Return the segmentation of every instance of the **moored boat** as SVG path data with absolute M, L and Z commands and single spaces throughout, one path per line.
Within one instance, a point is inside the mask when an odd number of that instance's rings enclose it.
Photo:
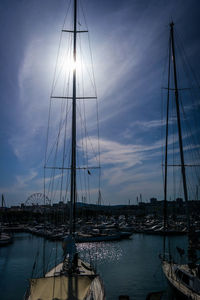
M 67 82 L 67 85 L 71 87 L 70 92 L 61 96 L 51 96 L 50 103 L 50 108 L 52 99 L 57 99 L 61 100 L 61 119 L 59 123 L 58 134 L 56 135 L 57 141 L 56 140 L 57 147 L 53 155 L 53 162 L 58 164 L 55 158 L 59 154 L 61 166 L 48 166 L 49 160 L 47 152 L 45 159 L 45 169 L 53 170 L 51 173 L 51 185 L 50 191 L 51 195 L 50 200 L 54 197 L 55 193 L 59 192 L 59 199 L 63 198 L 67 199 L 68 185 L 70 186 L 70 198 L 69 205 L 70 209 L 69 222 L 69 234 L 63 239 L 63 258 L 61 262 L 57 264 L 56 258 L 53 269 L 52 267 L 48 272 L 45 265 L 45 238 L 43 246 L 43 275 L 40 277 L 32 277 L 29 281 L 29 285 L 25 297 L 26 300 L 50 300 L 54 299 L 59 300 L 66 299 L 73 300 L 104 300 L 105 296 L 104 287 L 101 279 L 95 268 L 86 262 L 79 258 L 78 252 L 76 248 L 76 204 L 78 195 L 77 180 L 77 169 L 80 169 L 77 165 L 77 124 L 76 115 L 77 109 L 76 105 L 78 100 L 84 100 L 85 96 L 79 97 L 77 95 L 78 90 L 77 85 L 77 53 L 79 48 L 77 47 L 78 35 L 88 31 L 77 28 L 82 26 L 81 22 L 78 18 L 79 9 L 78 8 L 78 0 L 69 1 L 69 7 L 72 11 L 73 20 L 71 24 L 73 28 L 67 29 L 63 28 L 62 33 L 69 35 L 71 50 L 65 53 L 70 53 L 72 60 L 68 62 L 69 71 L 71 74 L 71 84 Z M 66 155 L 67 128 L 68 100 L 71 101 L 71 135 L 70 142 L 71 154 L 69 155 L 70 163 L 65 161 Z M 36 234 L 49 236 L 48 226 L 44 226 L 33 229 Z M 56 179 L 61 180 L 59 191 L 56 185 L 54 186 Z M 62 146 L 58 147 L 60 135 L 63 139 Z M 45 178 L 47 187 L 50 181 L 49 178 Z M 55 170 L 59 170 L 59 175 L 55 176 Z M 66 93 L 66 85 L 62 92 Z M 48 127 L 48 135 L 47 140 L 50 140 Z M 52 153 L 52 148 L 50 147 L 50 156 Z M 55 239 L 59 233 L 55 232 Z M 70 179 L 69 185 L 66 178 Z M 63 117 L 63 110 L 66 114 Z M 48 192 L 45 189 L 44 195 Z M 63 134 L 60 133 L 63 128 Z M 88 98 L 96 98 L 96 96 Z M 65 81 L 67 77 L 65 74 Z M 64 181 L 66 185 L 64 188 Z M 69 178 L 67 177 L 69 173 Z
M 4 246 L 9 244 L 12 243 L 13 239 L 12 236 L 6 233 L 0 233 L 0 246 Z
M 175 52 L 174 29 L 174 25 L 173 21 L 170 25 L 169 55 L 168 76 L 167 101 L 166 133 L 165 147 L 164 182 L 164 227 L 163 232 L 164 236 L 163 243 L 162 269 L 170 285 L 173 289 L 174 293 L 178 299 L 187 299 L 196 300 L 200 299 L 200 265 L 196 262 L 198 262 L 196 251 L 196 246 L 198 242 L 198 237 L 192 222 L 189 209 L 189 193 L 188 174 L 192 175 L 192 170 L 186 174 L 186 165 L 194 168 L 199 167 L 195 160 L 194 164 L 186 164 L 185 162 L 186 146 L 184 149 L 183 140 L 183 135 L 181 117 L 182 104 L 180 94 L 180 90 L 178 86 L 178 76 Z M 185 257 L 186 263 L 179 263 L 175 262 L 171 254 L 170 247 L 168 248 L 169 254 L 166 253 L 166 238 L 168 230 L 167 202 L 168 174 L 168 167 L 171 166 L 168 160 L 169 158 L 169 143 L 168 139 L 169 129 L 169 107 L 170 91 L 174 91 L 174 95 L 176 111 L 176 116 L 179 151 L 179 164 L 172 163 L 172 167 L 179 167 L 181 171 L 180 173 L 181 177 L 183 194 L 186 206 L 187 226 L 188 244 L 187 259 Z M 177 246 L 176 248 L 182 261 L 185 253 L 185 250 Z M 173 79 L 174 85 L 171 87 L 171 75 L 173 75 Z M 184 109 L 183 112 L 184 120 L 187 120 L 185 114 Z M 194 172 L 196 177 L 198 181 L 198 172 Z M 192 148 L 188 147 L 188 151 L 192 151 Z M 172 64 L 173 74 L 171 71 L 171 63 Z M 192 155 L 191 154 L 190 159 L 191 161 Z M 190 185 L 190 192 L 192 189 Z M 185 137 L 186 140 L 189 137 Z

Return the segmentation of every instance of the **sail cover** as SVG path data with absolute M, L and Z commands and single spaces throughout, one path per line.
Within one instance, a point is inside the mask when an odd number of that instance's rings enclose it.
M 68 277 L 63 275 L 63 276 L 46 277 L 42 278 L 34 279 L 30 279 L 30 292 L 28 300 L 60 300 L 73 299 L 82 300 L 86 299 L 90 290 L 91 283 L 94 279 L 94 276 L 87 276 L 79 275 Z

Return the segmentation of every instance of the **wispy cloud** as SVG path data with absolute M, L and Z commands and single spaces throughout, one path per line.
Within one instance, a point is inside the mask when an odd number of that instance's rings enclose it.
M 28 174 L 22 176 L 18 175 L 16 177 L 16 181 L 15 188 L 20 189 L 22 189 L 28 186 L 29 183 L 33 181 L 33 179 L 35 179 L 38 173 L 34 170 L 30 170 L 29 174 Z
M 134 175 L 134 170 L 143 165 L 150 159 L 153 159 L 153 153 L 155 153 L 155 150 L 159 150 L 162 146 L 161 140 L 152 144 L 146 145 L 123 144 L 119 142 L 104 139 L 100 139 L 101 151 L 101 163 L 103 171 L 103 176 L 108 182 L 108 184 L 115 185 L 121 184 L 125 182 L 129 182 L 133 180 L 133 177 L 136 178 Z M 92 156 L 89 161 L 89 164 L 93 165 L 95 164 L 95 160 Z M 91 139 L 92 144 L 96 145 L 99 141 L 95 138 Z M 160 167 L 160 159 L 159 154 L 161 154 L 161 150 L 157 152 L 159 159 L 157 163 Z
M 148 121 L 136 121 L 130 124 L 132 125 L 129 126 L 134 127 L 135 125 L 146 129 L 151 129 L 157 127 L 161 127 L 165 125 L 161 120 L 152 120 Z
M 163 142 L 159 133 L 164 124 L 158 119 L 160 114 L 160 93 L 162 68 L 169 35 L 168 24 L 172 14 L 176 24 L 189 38 L 188 49 L 195 62 L 198 51 L 198 43 L 194 36 L 198 37 L 195 21 L 198 22 L 197 5 L 192 6 L 190 2 L 184 1 L 184 5 L 179 1 L 151 1 L 129 1 L 128 5 L 124 5 L 124 1 L 110 1 L 103 6 L 102 1 L 95 0 L 92 5 L 97 11 L 89 11 L 95 36 L 91 40 L 96 42 L 92 47 L 94 60 L 95 74 L 100 105 L 100 110 L 99 114 L 101 138 L 100 143 L 103 181 L 111 196 L 115 191 L 121 198 L 128 193 L 132 193 L 133 189 L 141 189 L 158 190 L 160 179 L 159 175 Z M 18 14 L 13 15 L 10 28 L 16 27 L 17 32 L 21 32 L 19 44 L 19 36 L 14 34 L 7 44 L 9 49 L 6 62 L 2 62 L 2 70 L 7 70 L 7 64 L 11 62 L 9 67 L 17 79 L 16 93 L 10 98 L 15 100 L 15 106 L 16 112 L 12 114 L 11 130 L 9 134 L 9 144 L 15 155 L 15 161 L 20 162 L 21 170 L 15 173 L 15 183 L 11 190 L 21 195 L 19 190 L 30 193 L 35 189 L 41 189 L 43 181 L 40 169 L 43 163 L 48 112 L 49 98 L 58 43 L 58 36 L 53 36 L 58 33 L 58 26 L 61 22 L 62 10 L 58 5 L 54 11 L 54 1 L 50 1 L 47 10 L 45 4 L 39 7 L 42 13 L 38 16 L 38 4 L 33 1 L 29 5 L 29 10 L 21 2 L 20 7 L 20 25 L 16 18 Z M 90 118 L 86 125 L 89 134 L 94 134 L 94 105 L 91 109 L 89 100 L 85 106 Z M 89 157 L 91 165 L 97 164 L 90 146 Z M 52 119 L 53 125 L 57 124 L 60 115 L 57 110 Z M 10 35 L 6 26 L 2 33 L 6 40 Z M 175 151 L 177 147 L 177 140 L 169 136 L 169 145 L 175 142 Z M 98 148 L 97 141 L 93 136 L 90 141 Z M 185 109 L 189 114 L 192 110 L 190 104 Z M 77 137 L 77 146 L 82 145 L 79 135 Z M 9 56 L 13 49 L 17 49 L 10 60 Z M 19 9 L 18 4 L 14 3 L 12 7 Z M 186 15 L 190 23 L 190 29 L 187 25 Z M 10 78 L 10 74 L 5 74 L 5 78 Z M 194 109 L 198 112 L 198 102 Z M 50 144 L 55 136 L 49 138 Z M 77 109 L 77 118 L 81 111 Z M 42 24 L 46 24 L 42 31 L 41 28 Z M 62 131 L 59 138 L 64 137 Z M 187 15 L 190 9 L 192 15 Z M 37 26 L 30 26 L 33 22 Z M 40 21 L 40 15 L 44 16 Z M 77 92 L 81 92 L 80 86 Z M 132 186 L 133 181 L 136 185 Z M 194 35 L 191 34 L 194 29 Z
M 18 86 L 19 94 L 17 111 L 16 124 L 17 124 L 15 129 L 10 137 L 9 142 L 17 158 L 22 161 L 29 159 L 30 155 L 34 161 L 39 149 L 41 151 L 41 136 L 45 137 L 44 128 L 46 128 L 47 121 L 48 101 L 49 97 L 48 93 L 50 89 L 49 83 L 51 78 L 48 72 L 49 68 L 48 61 L 48 55 L 44 57 L 44 49 L 43 45 L 44 41 L 38 38 L 34 38 L 27 43 L 21 63 L 18 72 Z
M 11 186 L 7 187 L 1 188 L 1 192 L 4 194 L 7 201 L 6 204 L 12 205 L 16 205 L 16 201 L 20 201 L 18 204 L 25 202 L 26 198 L 33 193 L 40 191 L 37 185 L 35 185 L 35 181 L 38 175 L 38 172 L 34 169 L 30 169 L 28 172 L 22 175 L 16 175 L 15 178 L 14 182 Z

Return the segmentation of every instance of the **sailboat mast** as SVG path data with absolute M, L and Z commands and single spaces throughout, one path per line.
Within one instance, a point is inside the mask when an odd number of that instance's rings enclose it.
M 170 82 L 170 77 L 171 59 L 171 36 L 170 34 L 169 45 L 169 55 L 168 74 L 168 84 L 167 103 L 167 108 L 166 115 L 167 113 L 166 120 L 166 130 L 165 149 L 165 163 L 164 182 L 164 209 L 163 213 L 164 219 L 164 232 L 163 247 L 163 251 L 164 259 L 165 259 L 166 240 L 166 236 L 167 220 L 167 186 L 168 168 L 167 169 L 168 161 L 168 141 L 169 123 L 169 100 Z
M 189 216 L 188 199 L 188 195 L 186 179 L 185 166 L 183 149 L 182 136 L 181 123 L 180 118 L 179 99 L 178 88 L 177 81 L 176 62 L 175 52 L 174 41 L 174 24 L 173 21 L 170 25 L 170 29 L 172 48 L 173 65 L 174 73 L 175 95 L 176 108 L 177 118 L 178 131 L 179 141 L 179 145 L 181 164 L 181 169 L 183 185 L 184 195 L 185 200 L 186 204 L 187 221 L 188 227 L 188 232 L 190 229 L 190 220 Z
M 76 195 L 76 66 L 76 49 L 77 29 L 77 0 L 74 0 L 74 13 L 73 44 L 73 66 L 74 64 L 73 73 L 73 82 L 72 109 L 72 138 L 71 159 L 71 186 L 70 205 L 70 234 L 73 234 L 75 231 L 75 215 Z

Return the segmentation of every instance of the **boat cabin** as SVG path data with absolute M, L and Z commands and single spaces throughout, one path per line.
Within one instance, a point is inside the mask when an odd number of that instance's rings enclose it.
M 195 274 L 189 273 L 188 271 L 178 267 L 179 266 L 176 266 L 174 272 L 175 270 L 176 279 L 181 282 L 190 289 L 194 291 L 199 294 L 200 294 L 200 280 L 197 276 L 195 270 Z

